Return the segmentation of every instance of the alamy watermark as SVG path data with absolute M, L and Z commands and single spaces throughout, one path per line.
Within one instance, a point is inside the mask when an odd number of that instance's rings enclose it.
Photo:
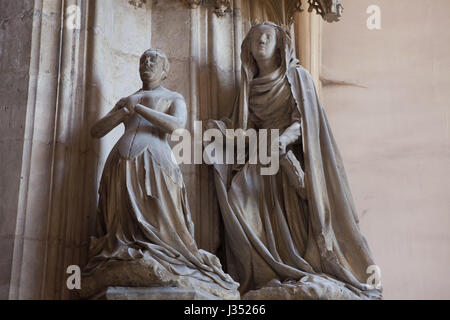
M 367 278 L 366 284 L 368 285 L 370 289 L 375 289 L 379 290 L 382 288 L 381 281 L 381 270 L 379 266 L 375 265 L 371 265 L 366 269 L 366 273 L 371 275 Z
M 66 285 L 69 290 L 80 290 L 81 288 L 81 269 L 79 266 L 75 265 L 70 265 L 69 267 L 68 265 L 66 272 L 69 276 L 66 281 Z
M 81 28 L 81 10 L 79 6 L 77 5 L 71 5 L 66 8 L 65 13 L 65 25 L 67 29 L 72 30 L 80 30 Z
M 366 13 L 370 15 L 368 16 L 366 24 L 368 29 L 371 30 L 381 30 L 381 10 L 380 6 L 376 5 L 371 5 L 367 8 Z
M 203 132 L 202 121 L 195 121 L 192 136 L 191 132 L 185 129 L 179 129 L 174 131 L 170 137 L 171 142 L 178 142 L 172 149 L 174 160 L 177 164 L 201 164 L 205 163 L 209 165 L 234 164 L 240 164 L 261 165 L 260 172 L 261 175 L 274 175 L 278 173 L 279 169 L 280 148 L 286 147 L 280 145 L 280 130 L 276 129 L 262 129 L 258 130 L 252 129 L 245 130 L 241 129 L 225 129 L 222 131 L 216 128 L 209 128 Z

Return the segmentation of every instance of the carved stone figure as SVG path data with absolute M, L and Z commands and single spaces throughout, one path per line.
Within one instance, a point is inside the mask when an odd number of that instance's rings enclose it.
M 110 153 L 105 165 L 99 189 L 99 202 L 97 218 L 97 236 L 91 239 L 90 252 L 90 260 L 84 271 L 82 286 L 82 296 L 89 297 L 101 288 L 112 287 L 172 287 L 200 290 L 212 297 L 227 299 L 239 299 L 238 284 L 223 272 L 219 259 L 215 256 L 198 248 L 194 238 L 194 227 L 192 222 L 182 175 L 168 142 L 168 135 L 176 129 L 184 127 L 187 119 L 186 105 L 183 96 L 160 85 L 169 72 L 169 62 L 165 54 L 157 50 L 147 50 L 140 59 L 140 74 L 143 84 L 143 88 L 130 96 L 119 101 L 113 109 L 93 126 L 91 133 L 93 137 L 101 138 L 122 122 L 125 126 L 125 132 Z
M 252 27 L 242 45 L 242 81 L 239 95 L 231 118 L 220 121 L 210 121 L 209 128 L 214 127 L 226 134 L 225 129 L 279 129 L 280 169 L 276 175 L 264 176 L 260 174 L 260 164 L 230 165 L 214 165 L 217 192 L 225 228 L 228 273 L 240 283 L 240 291 L 244 299 L 373 299 L 381 298 L 381 291 L 367 284 L 367 267 L 375 265 L 365 239 L 359 229 L 357 215 L 341 158 L 324 111 L 318 99 L 312 78 L 295 57 L 289 32 L 269 21 Z

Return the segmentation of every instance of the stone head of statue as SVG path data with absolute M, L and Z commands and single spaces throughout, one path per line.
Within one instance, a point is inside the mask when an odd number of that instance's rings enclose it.
M 279 44 L 278 37 L 279 39 L 278 30 L 271 25 L 271 23 L 262 23 L 253 27 L 250 31 L 248 36 L 250 43 L 250 47 L 252 55 L 256 61 L 270 59 L 278 54 L 279 54 Z
M 169 60 L 166 55 L 162 52 L 158 50 L 153 49 L 149 49 L 143 53 L 140 59 L 140 66 L 139 70 L 141 79 L 143 83 L 159 82 L 167 78 L 170 68 Z
M 278 63 L 281 63 L 280 54 L 281 37 L 280 32 L 276 25 L 270 22 L 263 22 L 252 27 L 247 36 L 247 41 L 249 41 L 250 51 L 252 55 L 256 62 L 264 60 L 277 59 Z
M 263 22 L 253 26 L 250 30 L 242 43 L 241 54 L 241 58 L 243 71 L 247 74 L 248 79 L 251 79 L 259 74 L 261 67 L 268 64 L 281 67 L 286 71 L 291 64 L 291 63 L 296 61 L 291 38 L 288 30 L 272 22 Z

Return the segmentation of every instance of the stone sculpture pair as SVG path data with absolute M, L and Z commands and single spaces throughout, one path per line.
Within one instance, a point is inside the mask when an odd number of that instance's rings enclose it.
M 210 128 L 217 128 L 226 134 L 225 129 L 280 129 L 279 147 L 281 167 L 277 174 L 268 177 L 260 174 L 260 164 L 230 165 L 214 165 L 216 191 L 224 224 L 228 276 L 217 257 L 198 248 L 194 238 L 194 231 L 182 176 L 168 143 L 168 135 L 176 129 L 184 127 L 187 117 L 186 105 L 182 96 L 160 86 L 169 71 L 168 58 L 158 50 L 149 50 L 142 55 L 139 69 L 144 88 L 119 102 L 112 111 L 93 126 L 92 135 L 99 139 L 121 123 L 125 124 L 125 133 L 112 150 L 105 165 L 100 185 L 96 237 L 92 239 L 90 250 L 91 259 L 85 269 L 83 296 L 93 295 L 98 289 L 110 286 L 131 287 L 171 287 L 201 290 L 211 297 L 222 299 L 261 299 L 381 299 L 381 291 L 366 284 L 366 268 L 374 264 L 368 245 L 358 228 L 358 220 L 341 158 L 309 73 L 301 67 L 294 55 L 291 39 L 286 29 L 267 21 L 252 27 L 242 45 L 242 78 L 239 95 L 231 118 L 207 123 Z

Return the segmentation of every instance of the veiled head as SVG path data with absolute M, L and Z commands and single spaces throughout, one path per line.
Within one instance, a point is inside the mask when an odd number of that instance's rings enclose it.
M 263 60 L 271 59 L 274 55 L 279 54 L 278 49 L 278 41 L 277 30 L 273 26 L 266 24 L 261 24 L 253 28 L 250 37 L 251 51 L 252 55 L 256 61 Z
M 276 57 L 279 64 L 282 67 L 286 70 L 292 61 L 296 61 L 291 39 L 288 31 L 272 22 L 265 22 L 254 25 L 249 31 L 242 44 L 241 53 L 242 68 L 248 79 L 251 79 L 258 75 L 258 65 L 257 61 L 268 59 Z

